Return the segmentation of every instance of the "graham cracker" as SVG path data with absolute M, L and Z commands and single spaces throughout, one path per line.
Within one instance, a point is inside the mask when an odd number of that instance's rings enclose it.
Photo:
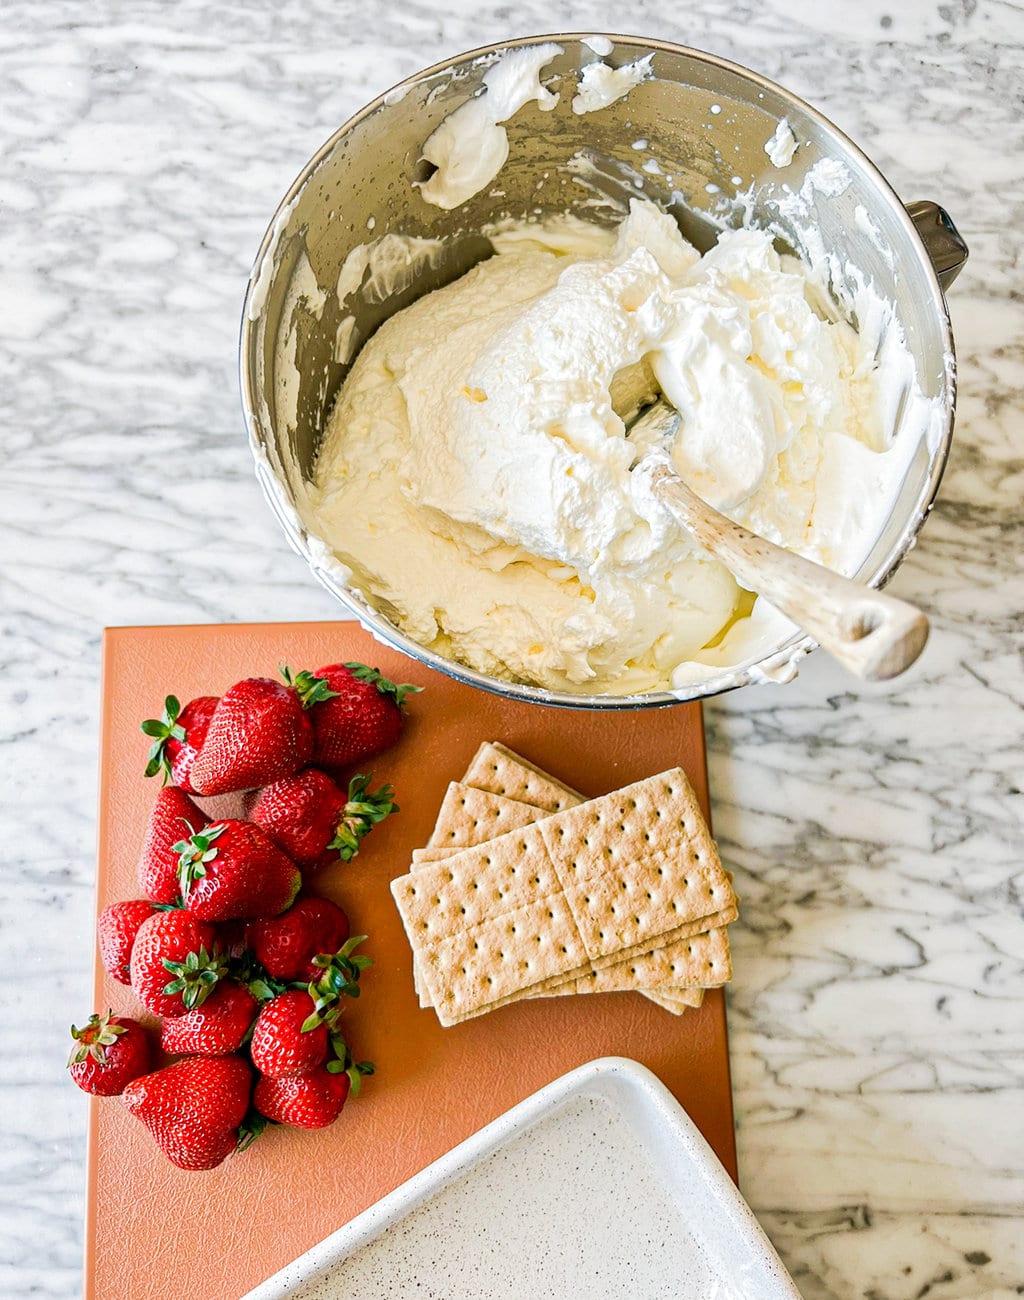
M 548 811 L 500 795 L 478 790 L 462 781 L 451 784 L 440 809 L 430 841 L 439 847 L 413 850 L 413 871 L 422 862 L 442 861 L 459 847 L 485 842 L 504 821 L 503 829 L 529 824 L 529 820 L 550 815 Z M 473 763 L 492 774 L 500 770 L 505 785 L 520 788 L 511 768 L 518 766 L 523 770 L 523 788 L 535 777 L 540 777 L 565 791 L 570 806 L 583 801 L 582 797 L 543 771 L 502 746 L 487 744 L 480 749 Z M 606 974 L 617 971 L 621 983 L 617 985 L 610 979 L 600 991 L 635 991 L 667 1009 L 680 1010 L 687 1005 L 702 1005 L 702 990 L 671 984 L 659 990 L 636 987 L 636 976 L 624 962 L 606 969 Z M 547 997 L 599 990 L 585 978 L 577 976 L 547 980 L 534 990 L 524 992 L 522 997 Z M 413 964 L 414 984 L 421 1007 L 431 1005 L 414 956 Z M 722 925 L 736 918 L 733 909 L 720 917 Z M 676 997 L 683 1000 L 678 1008 L 671 1004 Z M 497 756 L 501 763 L 492 761 Z
M 731 962 L 727 949 L 716 957 L 715 970 L 698 970 L 698 977 L 691 978 L 686 969 L 693 955 L 688 942 L 696 936 L 716 932 L 726 935 L 726 928 L 738 915 L 737 907 L 733 906 L 710 916 L 685 923 L 645 948 L 620 959 L 605 957 L 523 986 L 519 996 L 554 995 L 580 992 L 579 979 L 602 972 L 601 988 L 593 987 L 588 991 L 633 991 L 645 994 L 650 990 L 661 994 L 696 987 L 716 987 L 731 977 Z M 422 955 L 414 953 L 414 966 L 420 1003 L 423 1008 L 434 1006 L 428 983 L 420 968 Z M 674 962 L 677 970 L 667 978 L 664 973 L 666 965 L 671 969 Z M 644 959 L 659 953 L 655 961 L 649 962 Z M 501 1005 L 516 999 L 505 996 Z
M 620 993 L 640 992 L 642 996 L 656 1005 L 674 1015 L 680 1015 L 689 1009 L 698 1008 L 703 1004 L 704 991 L 699 989 L 663 992 L 652 990 L 644 990 L 616 989 L 605 992 Z M 556 989 L 540 993 L 526 993 L 524 999 L 549 998 L 559 996 L 563 991 Z M 583 988 L 575 991 L 583 993 L 594 990 Z M 484 1008 L 478 1014 L 485 1014 L 491 1008 Z
M 424 854 L 431 852 L 445 856 L 455 849 L 474 846 L 496 838 L 509 831 L 525 827 L 549 815 L 547 811 L 530 804 L 480 790 L 464 782 L 451 782 L 443 799 L 434 828 L 425 849 L 413 851 L 413 862 L 425 860 Z
M 658 994 L 647 991 L 644 996 L 669 1013 L 678 1016 L 683 1014 L 693 1005 L 673 996 Z
M 431 997 L 444 1023 L 555 977 L 598 970 L 627 958 L 643 956 L 645 972 L 660 963 L 663 975 L 645 980 L 651 986 L 668 982 L 708 985 L 724 982 L 722 961 L 709 958 L 690 966 L 682 955 L 652 957 L 655 940 L 664 948 L 677 938 L 679 929 L 734 906 L 734 896 L 683 770 L 673 769 L 460 853 L 392 882 L 392 890 Z
M 595 982 L 592 975 L 578 976 L 570 981 L 567 990 L 561 986 L 551 989 L 529 990 L 524 993 L 524 998 L 546 998 L 558 996 L 565 992 L 581 994 L 600 992 L 641 992 L 657 1001 L 672 1000 L 691 1007 L 699 1007 L 703 1002 L 705 989 L 683 985 L 677 986 L 669 985 L 640 990 L 632 988 L 602 987 Z
M 584 796 L 533 765 L 498 742 L 484 742 L 476 752 L 463 779 L 464 783 L 483 791 L 526 803 L 553 813 L 572 807 L 584 801 Z
M 488 829 L 488 822 L 503 812 L 522 825 L 527 815 L 523 810 L 530 806 L 498 795 L 477 791 L 475 798 L 464 792 L 472 788 L 463 783 L 453 783 L 439 813 L 432 841 L 473 841 Z M 501 771 L 504 784 L 518 788 L 512 768 L 518 765 L 524 770 L 524 789 L 530 773 L 565 789 L 570 800 L 582 800 L 580 796 L 503 746 L 489 744 L 482 747 L 474 761 L 478 768 L 482 762 L 486 772 Z M 523 996 L 551 996 L 580 991 L 581 979 L 557 977 L 544 983 L 536 993 Z M 414 851 L 414 870 L 420 861 L 440 861 L 454 850 L 443 847 Z M 421 1006 L 431 1006 L 414 959 L 414 981 Z M 635 972 L 628 971 L 625 963 L 615 968 L 620 972 L 623 990 L 635 988 Z M 722 914 L 722 924 L 736 918 L 734 908 L 731 914 Z M 670 985 L 662 991 L 669 996 L 680 987 Z M 658 999 L 658 994 L 651 990 L 652 999 Z M 644 996 L 649 990 L 637 989 Z M 694 932 L 688 927 L 684 927 L 687 933 Z
M 718 987 L 731 976 L 731 963 L 728 956 L 726 930 L 722 927 L 716 930 L 692 937 L 681 947 L 673 946 L 678 958 L 670 964 L 675 968 L 696 972 L 698 978 L 707 978 L 708 987 Z M 441 1024 L 447 1027 L 486 1013 L 526 997 L 543 996 L 554 991 L 539 986 L 505 993 L 466 1011 L 452 1008 L 452 999 L 447 999 L 441 1007 L 434 1008 Z M 602 970 L 578 971 L 573 980 L 573 992 L 610 992 L 643 991 L 636 987 L 625 989 L 620 986 L 602 987 L 598 981 Z M 654 985 L 651 990 L 657 999 L 665 997 L 663 986 Z M 499 977 L 492 976 L 489 988 L 499 988 Z M 686 993 L 679 991 L 674 996 L 683 998 Z

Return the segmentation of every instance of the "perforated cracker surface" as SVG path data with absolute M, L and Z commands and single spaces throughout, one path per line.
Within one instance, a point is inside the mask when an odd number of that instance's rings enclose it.
M 476 753 L 463 779 L 465 783 L 481 790 L 531 804 L 552 813 L 575 806 L 583 801 L 583 796 L 497 742 L 485 742 Z
M 538 825 L 552 858 L 556 861 L 565 892 L 589 956 L 602 957 L 636 946 L 649 936 L 670 931 L 685 921 L 721 910 L 732 902 L 732 892 L 686 776 L 678 768 L 581 805 L 572 816 L 553 817 Z
M 509 831 L 529 825 L 544 818 L 549 813 L 533 805 L 480 790 L 463 782 L 451 782 L 439 810 L 438 817 L 427 847 L 436 851 L 475 846 L 496 838 Z
M 548 811 L 475 789 L 464 782 L 452 782 L 440 810 L 431 839 L 439 847 L 413 851 L 412 871 L 416 870 L 421 863 L 443 861 L 463 846 L 456 841 L 465 840 L 469 845 L 488 842 L 488 829 L 497 824 L 495 814 L 506 813 L 519 825 L 526 824 L 525 809 L 536 820 L 552 815 Z M 694 992 L 681 984 L 668 984 L 659 993 L 637 986 L 635 967 L 623 960 L 605 968 L 600 991 L 636 991 L 661 1005 L 674 993 L 682 989 L 685 998 L 694 997 Z M 555 976 L 522 993 L 522 997 L 559 996 L 580 992 L 596 991 L 594 983 L 587 977 Z M 420 1005 L 426 1007 L 433 1005 L 420 972 L 418 959 L 413 958 L 414 984 Z M 509 751 L 502 750 L 509 764 L 518 764 L 545 777 L 549 776 Z M 735 918 L 734 910 L 709 919 L 709 923 L 725 924 Z M 682 936 L 696 932 L 700 926 L 682 927 Z M 700 1005 L 701 995 L 695 1005 Z
M 665 998 L 677 997 L 685 1005 L 699 1005 L 703 1000 L 703 990 L 686 984 L 678 988 L 655 984 L 649 989 L 612 987 L 602 988 L 600 977 L 602 973 L 591 969 L 577 968 L 563 982 L 573 992 L 615 992 L 634 991 L 648 993 L 662 1006 Z M 525 997 L 551 996 L 557 994 L 556 980 L 547 980 L 529 988 L 495 996 L 492 1001 L 481 1003 L 468 1009 L 458 1006 L 455 997 L 445 998 L 442 1006 L 435 1008 L 442 1025 L 454 1025 L 501 1007 Z M 722 973 L 728 970 L 728 951 L 710 949 L 703 943 L 673 940 L 663 956 L 670 959 L 678 970 L 706 971 L 715 966 Z M 712 945 L 717 944 L 719 935 L 700 935 L 700 941 L 710 938 Z M 652 970 L 648 977 L 655 980 L 658 973 Z M 498 982 L 490 981 L 488 988 L 495 989 Z M 643 972 L 638 970 L 637 976 L 642 982 Z
M 599 969 L 650 947 L 655 940 L 734 904 L 732 893 L 683 771 L 675 769 L 473 848 L 393 882 L 392 889 L 435 1007 L 446 1018 L 463 1014 L 538 982 L 590 966 Z M 512 936 L 503 921 L 513 911 L 522 912 L 522 924 Z M 671 974 L 650 983 L 670 982 Z

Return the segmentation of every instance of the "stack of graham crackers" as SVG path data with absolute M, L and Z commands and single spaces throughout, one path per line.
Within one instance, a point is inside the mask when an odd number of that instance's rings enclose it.
M 732 974 L 726 926 L 737 917 L 737 900 L 684 771 L 675 768 L 590 801 L 497 742 L 482 744 L 461 781 L 450 783 L 427 847 L 414 851 L 411 870 L 391 885 L 413 951 L 415 979 L 422 1006 L 433 1006 L 442 1025 L 453 1025 L 522 998 L 592 992 L 637 991 L 676 1015 L 701 1004 L 704 990 L 725 984 Z

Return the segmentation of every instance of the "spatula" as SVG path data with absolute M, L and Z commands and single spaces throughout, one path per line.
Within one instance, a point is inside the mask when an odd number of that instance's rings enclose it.
M 708 505 L 683 482 L 665 451 L 651 451 L 638 459 L 633 472 L 648 475 L 652 492 L 696 541 L 725 565 L 743 587 L 758 594 L 793 621 L 847 669 L 865 680 L 885 680 L 901 674 L 915 662 L 927 641 L 929 626 L 926 616 L 914 606 L 853 581 L 748 531 Z M 661 398 L 643 412 L 629 429 L 629 438 L 644 447 L 667 443 L 678 428 L 679 413 Z

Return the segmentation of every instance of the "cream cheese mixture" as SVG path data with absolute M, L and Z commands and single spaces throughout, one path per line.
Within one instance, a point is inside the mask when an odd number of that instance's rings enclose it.
M 627 423 L 660 389 L 683 415 L 671 454 L 680 473 L 711 504 L 770 539 L 844 572 L 855 573 L 876 539 L 906 469 L 906 450 L 889 444 L 891 427 L 873 341 L 827 315 L 801 261 L 778 255 L 768 234 L 750 229 L 727 231 L 703 257 L 683 239 L 673 219 L 637 198 L 617 231 L 568 216 L 491 232 L 495 253 L 457 281 L 420 299 L 385 323 L 360 351 L 331 416 L 307 509 L 307 525 L 352 572 L 352 582 L 405 633 L 422 644 L 490 675 L 567 691 L 621 693 L 679 686 L 716 658 L 716 647 L 752 605 L 727 570 L 700 550 L 631 472 L 641 452 L 627 436 Z

